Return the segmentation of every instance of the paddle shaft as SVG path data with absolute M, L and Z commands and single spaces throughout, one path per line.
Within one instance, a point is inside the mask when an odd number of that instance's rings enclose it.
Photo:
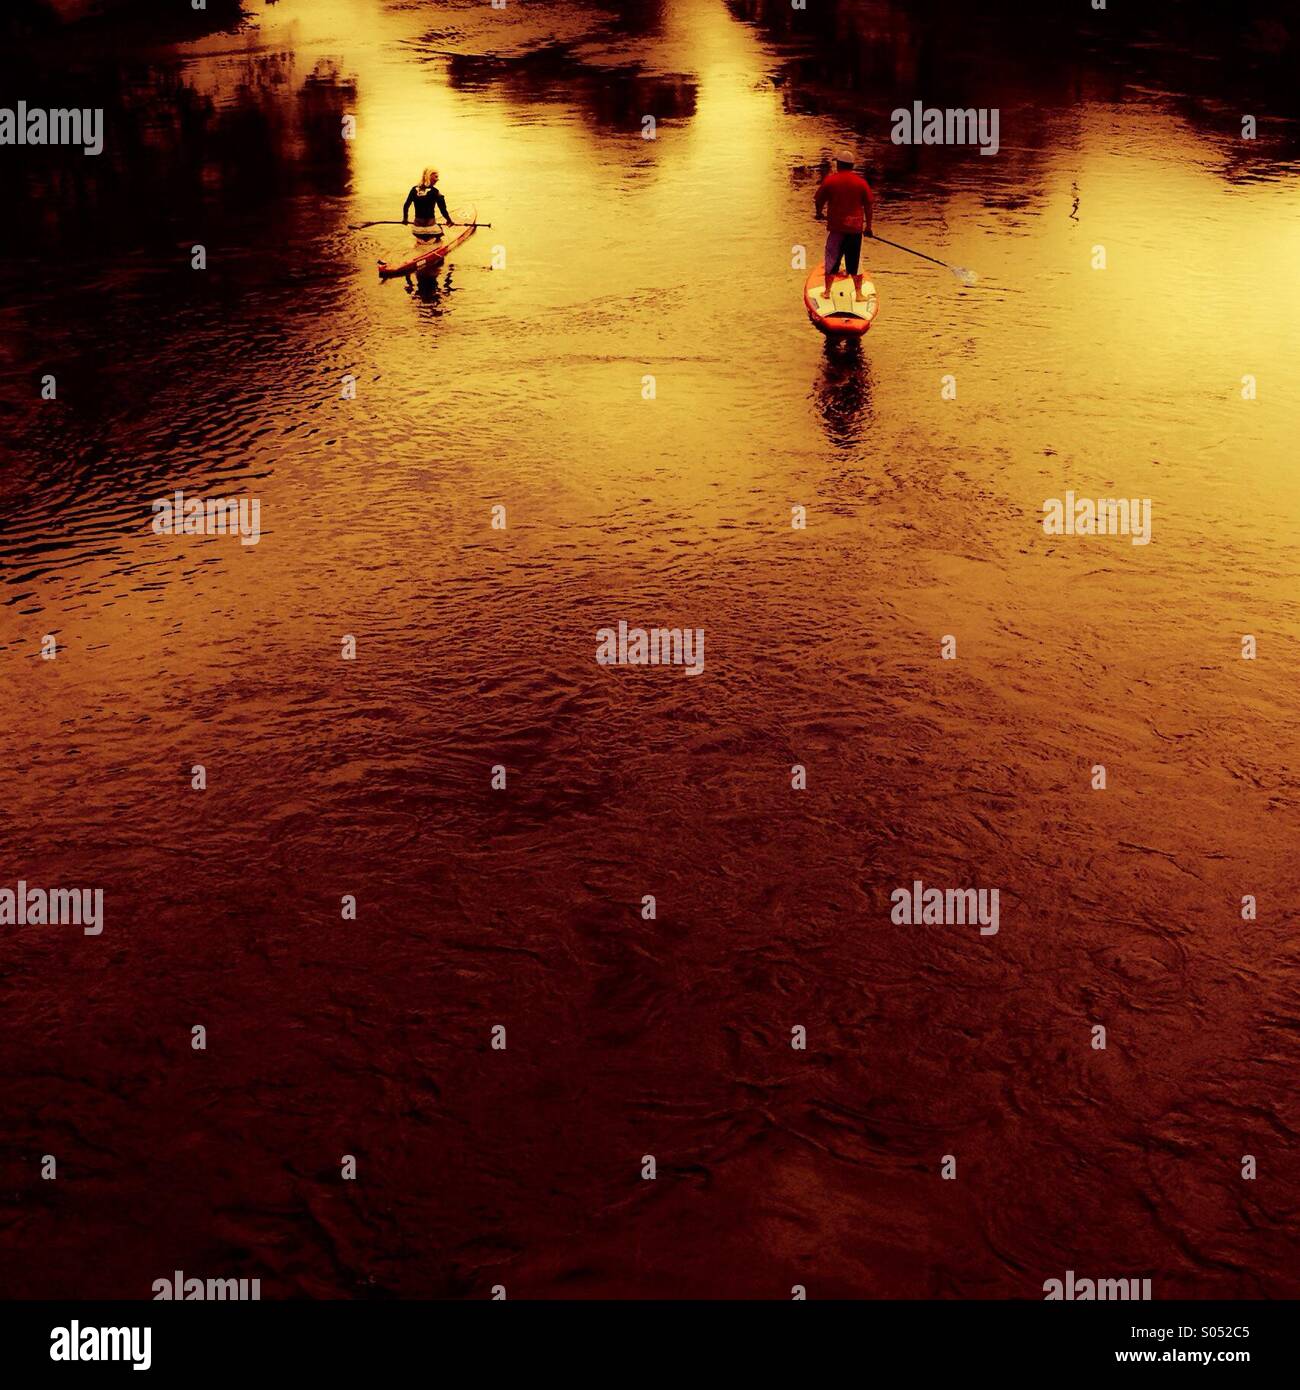
M 379 225 L 410 225 L 408 221 L 392 219 L 380 219 L 356 224 L 350 224 L 351 229 L 357 230 Z M 473 223 L 477 227 L 492 227 L 491 223 Z M 449 223 L 446 225 L 461 225 L 463 224 Z
M 871 239 L 878 241 L 890 246 L 931 262 L 951 271 L 954 267 L 938 259 L 873 234 Z

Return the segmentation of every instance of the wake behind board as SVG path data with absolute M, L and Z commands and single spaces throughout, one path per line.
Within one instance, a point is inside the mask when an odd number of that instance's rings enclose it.
M 864 272 L 861 298 L 856 298 L 852 277 L 841 271 L 832 277 L 830 298 L 825 295 L 825 273 L 819 265 L 809 272 L 804 287 L 804 302 L 811 322 L 822 332 L 833 337 L 861 336 L 868 331 L 878 312 L 878 299 L 876 288 Z

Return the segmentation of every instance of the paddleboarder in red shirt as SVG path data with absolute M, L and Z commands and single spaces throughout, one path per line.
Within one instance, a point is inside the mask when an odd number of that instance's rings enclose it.
M 842 260 L 854 284 L 855 299 L 861 300 L 863 275 L 860 270 L 862 237 L 872 235 L 874 196 L 866 179 L 854 171 L 855 159 L 851 153 L 841 152 L 835 157 L 836 169 L 825 176 L 815 194 L 815 210 L 818 220 L 826 217 L 828 228 L 824 261 L 826 299 L 831 299 L 831 282 Z

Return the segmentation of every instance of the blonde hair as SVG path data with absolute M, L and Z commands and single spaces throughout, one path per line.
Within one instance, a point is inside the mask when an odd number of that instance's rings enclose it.
M 422 171 L 421 180 L 421 186 L 430 186 L 436 184 L 440 175 L 436 168 L 430 167 Z

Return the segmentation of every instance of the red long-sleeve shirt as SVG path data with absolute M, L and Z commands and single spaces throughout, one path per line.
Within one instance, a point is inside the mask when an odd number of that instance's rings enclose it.
M 848 233 L 871 232 L 874 196 L 867 181 L 853 170 L 835 170 L 824 178 L 815 195 L 815 206 L 819 216 L 826 207 L 828 227 L 831 232 Z

